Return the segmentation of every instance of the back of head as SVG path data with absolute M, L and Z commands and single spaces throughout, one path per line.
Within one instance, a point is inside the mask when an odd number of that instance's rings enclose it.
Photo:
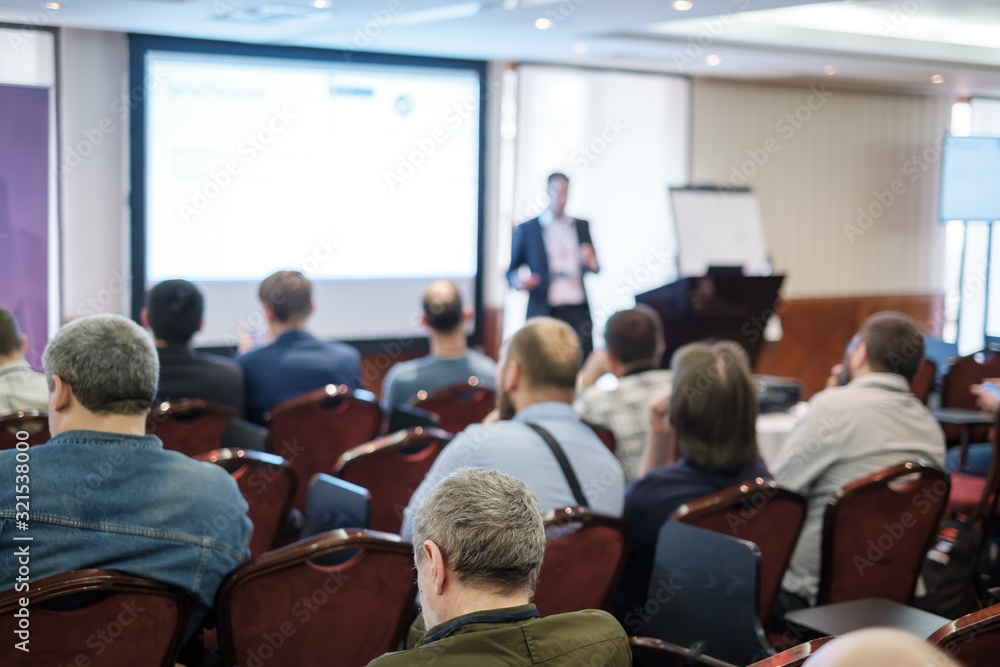
M 565 173 L 559 172 L 552 172 L 547 178 L 547 185 L 550 186 L 556 181 L 561 181 L 569 184 L 569 177 Z
M 758 398 L 750 376 L 745 354 L 738 354 L 733 344 L 727 341 L 712 346 L 696 343 L 682 347 L 673 355 L 672 366 L 674 372 L 672 394 L 670 400 L 670 422 L 677 434 L 680 453 L 683 458 L 710 472 L 735 473 L 742 467 L 757 460 L 759 456 L 756 441 L 756 421 L 759 410 Z
M 422 546 L 428 539 L 438 545 L 449 570 L 453 571 L 462 584 L 492 593 L 506 595 L 524 592 L 530 597 L 534 591 L 545 550 L 545 532 L 539 508 L 533 496 L 519 480 L 498 471 L 484 468 L 464 468 L 451 475 L 432 489 L 415 514 L 413 526 L 413 540 L 417 560 L 424 558 Z
M 12 312 L 0 305 L 0 356 L 10 356 L 21 353 L 21 333 L 17 321 Z
M 940 650 L 917 637 L 901 630 L 885 628 L 873 628 L 847 633 L 827 643 L 805 662 L 806 667 L 882 667 L 889 664 L 895 667 L 960 667 L 957 663 Z
M 149 325 L 156 339 L 175 345 L 186 345 L 199 328 L 203 314 L 203 296 L 196 286 L 185 280 L 177 279 L 164 281 L 154 286 L 147 295 L 147 304 Z
M 149 411 L 156 394 L 159 366 L 157 354 L 149 337 L 139 325 L 120 315 L 100 314 L 83 317 L 68 323 L 57 332 L 44 351 L 42 362 L 51 389 L 53 385 L 53 376 L 57 375 L 70 387 L 75 398 L 84 408 L 96 414 L 137 416 Z
M 508 363 L 514 361 L 518 363 L 522 375 L 530 386 L 537 389 L 553 389 L 572 392 L 575 388 L 576 377 L 581 365 L 581 347 L 576 333 L 569 325 L 553 318 L 541 317 L 531 319 L 513 335 L 507 344 L 506 358 Z
M 910 383 L 920 367 L 924 356 L 924 336 L 913 319 L 901 313 L 888 311 L 873 314 L 865 321 L 858 333 L 859 340 L 865 343 L 867 349 L 868 363 L 872 371 L 894 373 L 902 376 Z
M 463 304 L 461 294 L 456 284 L 449 280 L 439 280 L 431 284 L 425 292 L 423 303 L 424 316 L 429 327 L 433 330 L 440 333 L 450 333 L 461 326 L 463 318 Z
M 645 308 L 638 307 L 634 309 L 620 311 L 611 316 L 607 322 L 605 332 L 605 341 L 608 352 L 621 363 L 627 365 L 643 362 L 652 365 L 658 364 L 660 347 L 664 341 L 658 317 Z
M 284 323 L 304 320 L 312 311 L 311 283 L 300 271 L 277 271 L 264 279 L 259 288 L 259 296 L 261 303 L 270 309 L 278 321 Z

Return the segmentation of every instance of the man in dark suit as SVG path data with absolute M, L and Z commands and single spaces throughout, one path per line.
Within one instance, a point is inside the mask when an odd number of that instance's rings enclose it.
M 588 221 L 565 216 L 565 207 L 568 195 L 569 179 L 565 174 L 553 173 L 548 178 L 549 206 L 541 215 L 518 226 L 513 235 L 511 264 L 506 276 L 512 288 L 529 291 L 527 317 L 550 316 L 568 323 L 579 335 L 584 359 L 592 352 L 592 321 L 583 281 L 583 274 L 588 271 L 597 273 L 600 269 L 591 238 Z M 524 265 L 530 269 L 530 277 L 521 278 L 520 270 Z
M 347 386 L 352 389 L 360 388 L 360 353 L 346 343 L 321 341 L 306 331 L 306 321 L 316 307 L 311 298 L 311 282 L 298 271 L 278 271 L 265 279 L 260 285 L 259 294 L 273 342 L 261 348 L 245 351 L 245 344 L 241 343 L 241 350 L 246 352 L 236 359 L 243 369 L 246 385 L 248 419 L 263 425 L 267 412 L 277 404 L 331 384 Z
M 154 404 L 183 399 L 198 399 L 233 407 L 242 414 L 244 407 L 244 390 L 243 373 L 235 362 L 224 357 L 195 352 L 192 347 L 192 338 L 203 325 L 203 296 L 196 286 L 185 280 L 165 280 L 152 288 L 147 295 L 147 304 L 140 315 L 143 325 L 152 330 L 160 365 L 159 385 Z

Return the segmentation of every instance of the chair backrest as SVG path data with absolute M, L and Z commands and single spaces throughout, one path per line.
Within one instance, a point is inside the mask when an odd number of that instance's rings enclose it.
M 234 570 L 224 581 L 216 600 L 219 642 L 226 667 L 252 667 L 262 664 L 326 667 L 332 664 L 364 665 L 385 652 L 396 650 L 411 618 L 416 589 L 411 545 L 400 540 L 398 536 L 373 531 L 339 530 L 326 533 L 275 550 L 251 560 Z M 328 567 L 316 565 L 309 559 L 347 549 L 359 551 L 345 563 Z
M 29 411 L 31 412 L 19 412 L 0 417 L 0 450 L 15 449 L 20 441 L 27 442 L 29 446 L 39 445 L 47 443 L 51 436 L 48 427 L 48 417 L 46 412 Z M 27 436 L 17 437 L 19 432 L 27 433 Z
M 612 431 L 608 428 L 585 419 L 581 419 L 582 422 L 592 429 L 606 447 L 613 453 L 616 451 L 617 446 L 615 437 Z
M 929 360 L 924 358 L 919 369 L 911 382 L 911 391 L 922 403 L 926 404 L 929 396 L 934 387 L 937 369 L 934 363 Z
M 317 473 L 311 479 L 308 486 L 308 495 L 301 537 L 303 539 L 333 530 L 342 529 L 366 529 L 371 527 L 372 505 L 372 497 L 367 489 L 325 474 Z
M 89 665 L 93 667 L 173 667 L 191 614 L 189 600 L 185 591 L 162 583 L 107 570 L 86 569 L 58 575 L 32 582 L 30 594 L 13 590 L 0 594 L 0 630 L 5 638 L 0 644 L 0 664 L 30 667 L 51 667 L 55 665 Z M 25 598 L 30 600 L 24 612 L 20 601 Z M 30 653 L 16 647 L 21 641 Z
M 165 449 L 181 452 L 191 457 L 221 448 L 226 427 L 233 418 L 239 416 L 239 412 L 232 407 L 208 402 L 200 399 L 183 399 L 176 401 L 164 402 L 154 407 L 147 416 L 146 433 L 159 437 Z
M 275 547 L 286 523 L 298 485 L 295 472 L 278 456 L 257 451 L 231 448 L 212 451 L 198 455 L 194 458 L 216 464 L 227 470 L 237 483 L 241 493 L 248 504 L 248 513 L 253 525 L 253 533 L 249 547 L 252 555 L 259 555 Z
M 633 660 L 633 667 L 734 667 L 730 664 L 703 654 L 697 651 L 681 647 L 659 639 L 648 637 L 638 637 L 632 636 L 629 641 Z
M 790 648 L 770 657 L 763 659 L 748 666 L 749 667 L 801 667 L 809 657 L 825 644 L 836 637 L 823 637 L 811 640 Z
M 660 528 L 645 611 L 649 617 L 644 626 L 643 634 L 685 647 L 704 641 L 704 652 L 712 657 L 741 666 L 773 654 L 761 625 L 759 614 L 760 553 L 753 543 L 674 521 L 668 521 Z
M 371 529 L 398 534 L 402 525 L 402 513 L 415 490 L 423 480 L 442 449 L 453 438 L 452 434 L 436 428 L 416 428 L 397 432 L 352 449 L 342 454 L 334 470 L 337 477 L 367 489 L 372 493 Z
M 995 667 L 1000 655 L 1000 603 L 962 617 L 944 626 L 928 638 L 928 642 L 936 645 L 965 667 Z
M 543 515 L 547 536 L 546 550 L 534 597 L 534 601 L 541 616 L 545 616 L 587 609 L 608 609 L 612 596 L 620 578 L 631 547 L 631 536 L 629 528 L 622 520 L 594 513 L 582 508 L 566 508 L 547 512 Z
M 755 543 L 761 552 L 760 617 L 769 626 L 774 603 L 782 579 L 798 540 L 806 515 L 807 500 L 796 492 L 779 487 L 775 482 L 759 478 L 719 492 L 680 507 L 670 519 Z
M 472 376 L 465 382 L 431 392 L 420 390 L 416 397 L 408 401 L 408 405 L 433 413 L 437 416 L 439 426 L 444 430 L 451 433 L 458 433 L 471 424 L 480 423 L 496 406 L 496 393 L 493 388 L 484 386 L 478 377 Z
M 351 390 L 344 386 L 327 385 L 323 388 L 275 406 L 267 417 L 266 425 L 270 433 L 270 451 L 283 457 L 296 472 L 300 480 L 308 480 L 316 473 L 332 474 L 339 458 L 345 451 L 374 439 L 378 434 L 381 421 L 381 410 L 372 393 L 364 390 Z M 302 511 L 306 505 L 307 488 L 301 485 L 292 506 Z
M 921 462 L 907 462 L 854 481 L 844 487 L 829 500 L 824 519 L 818 604 L 828 604 L 872 597 L 884 598 L 904 604 L 909 603 L 931 539 L 935 534 L 950 491 L 950 485 L 946 474 Z
M 977 397 L 970 392 L 971 385 L 981 383 L 984 379 L 1000 377 L 1000 354 L 988 349 L 968 356 L 956 358 L 949 361 L 947 371 L 941 381 L 941 407 L 978 410 L 976 403 Z M 986 441 L 988 430 L 987 426 L 977 426 L 969 428 L 969 441 L 974 443 Z M 962 436 L 962 427 L 946 423 L 944 429 L 947 440 L 951 443 Z

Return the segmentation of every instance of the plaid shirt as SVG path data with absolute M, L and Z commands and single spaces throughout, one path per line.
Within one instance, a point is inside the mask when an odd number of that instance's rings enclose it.
M 605 391 L 593 385 L 579 394 L 574 406 L 578 413 L 585 419 L 611 429 L 616 441 L 616 454 L 624 470 L 627 482 L 636 478 L 642 453 L 645 446 L 649 427 L 649 409 L 652 402 L 671 392 L 672 374 L 669 370 L 652 369 L 620 377 L 618 387 L 613 391 Z

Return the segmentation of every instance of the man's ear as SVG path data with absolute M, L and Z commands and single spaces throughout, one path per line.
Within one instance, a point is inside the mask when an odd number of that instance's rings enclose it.
M 474 313 L 471 308 L 465 307 L 462 314 L 462 321 L 465 326 L 472 322 L 474 317 Z
M 518 362 L 514 361 L 507 361 L 506 370 L 503 375 L 502 380 L 504 391 L 509 392 L 517 388 L 520 382 L 521 371 Z
M 204 318 L 201 318 L 197 326 L 196 331 L 201 331 L 203 328 L 204 322 Z
M 25 353 L 27 352 L 29 341 L 27 334 L 23 333 L 20 336 L 20 352 Z
M 429 581 L 427 582 L 432 588 L 433 593 L 438 596 L 442 595 L 447 584 L 449 574 L 441 551 L 437 544 L 430 540 L 426 540 L 423 545 L 424 554 L 427 564 L 427 569 Z
M 143 307 L 140 314 L 140 318 L 142 326 L 148 329 L 151 328 L 149 323 L 148 312 L 148 307 Z
M 64 412 L 69 409 L 73 399 L 72 390 L 70 386 L 58 375 L 53 375 L 53 391 L 52 389 L 53 398 L 51 405 L 52 409 L 57 412 Z

